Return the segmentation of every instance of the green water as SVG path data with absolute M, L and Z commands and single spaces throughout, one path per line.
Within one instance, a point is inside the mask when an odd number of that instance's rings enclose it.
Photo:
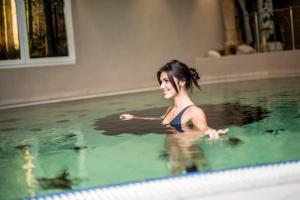
M 126 133 L 125 127 L 124 134 L 113 136 L 105 136 L 101 130 L 95 130 L 94 125 L 96 120 L 113 114 L 147 110 L 167 106 L 170 102 L 163 99 L 160 91 L 151 92 L 60 103 L 5 110 L 0 110 L 0 199 L 13 199 L 64 191 L 68 188 L 77 189 L 109 185 L 169 176 L 173 174 L 172 163 L 181 162 L 181 158 L 176 154 L 177 150 L 172 151 L 172 138 L 164 134 L 151 133 L 142 135 L 134 135 Z M 219 104 L 230 103 L 253 106 L 258 106 L 271 112 L 261 120 L 240 126 L 230 124 L 228 134 L 217 141 L 209 141 L 206 137 L 195 140 L 192 146 L 185 155 L 201 170 L 206 171 L 233 168 L 244 166 L 287 161 L 300 159 L 300 78 L 291 78 L 287 79 L 278 79 L 220 84 L 203 86 L 201 91 L 194 90 L 193 99 L 198 105 L 207 104 L 215 105 Z M 50 188 L 44 188 L 36 181 L 29 180 L 52 180 L 65 170 L 68 174 L 67 179 L 72 184 L 64 189 Z M 241 142 L 234 144 L 226 142 L 226 138 L 238 138 Z M 31 163 L 31 170 L 22 168 L 27 163 Z M 171 145 L 165 145 L 169 141 Z M 226 114 L 222 113 L 223 119 Z

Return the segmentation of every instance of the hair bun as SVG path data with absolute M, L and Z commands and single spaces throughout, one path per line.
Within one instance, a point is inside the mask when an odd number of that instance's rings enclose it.
M 192 80 L 199 80 L 200 78 L 197 71 L 195 70 L 197 69 L 191 68 L 189 69 L 191 76 Z

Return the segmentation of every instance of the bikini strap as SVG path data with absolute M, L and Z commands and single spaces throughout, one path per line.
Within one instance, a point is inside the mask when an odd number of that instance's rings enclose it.
M 181 118 L 183 114 L 189 107 L 193 106 L 194 105 L 190 105 L 186 107 L 179 112 L 173 119 L 174 120 L 171 120 L 170 124 L 174 123 L 173 122 L 177 120 L 178 121 L 180 122 L 178 124 L 182 123 L 181 122 Z
M 181 114 L 181 115 L 190 107 L 194 105 L 190 105 L 186 107 L 176 116 L 176 117 Z
M 168 114 L 169 114 L 172 109 L 173 109 L 174 105 L 173 105 L 164 116 L 163 119 L 164 120 Z

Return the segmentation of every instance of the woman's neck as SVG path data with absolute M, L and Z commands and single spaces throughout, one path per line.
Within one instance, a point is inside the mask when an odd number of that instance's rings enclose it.
M 181 90 L 178 95 L 174 97 L 174 104 L 175 108 L 183 109 L 185 107 L 193 104 L 193 103 L 190 98 L 186 90 Z

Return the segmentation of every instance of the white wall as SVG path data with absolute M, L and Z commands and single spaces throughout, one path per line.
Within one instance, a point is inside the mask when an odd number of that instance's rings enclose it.
M 227 82 L 245 80 L 251 80 L 268 78 L 287 77 L 300 76 L 300 50 L 294 51 L 287 51 L 275 52 L 263 53 L 247 55 L 229 56 L 218 58 L 196 58 L 196 69 L 200 72 L 202 76 L 201 80 L 203 85 L 204 84 Z
M 55 66 L 12 69 L 0 69 L 0 106 L 4 106 L 77 97 L 148 88 L 157 86 L 155 74 L 159 67 L 171 59 L 178 59 L 190 65 L 195 65 L 195 58 L 204 54 L 208 49 L 221 47 L 223 43 L 223 24 L 221 16 L 221 9 L 219 0 L 83 0 L 72 0 L 74 32 L 77 60 L 77 64 L 65 66 Z

